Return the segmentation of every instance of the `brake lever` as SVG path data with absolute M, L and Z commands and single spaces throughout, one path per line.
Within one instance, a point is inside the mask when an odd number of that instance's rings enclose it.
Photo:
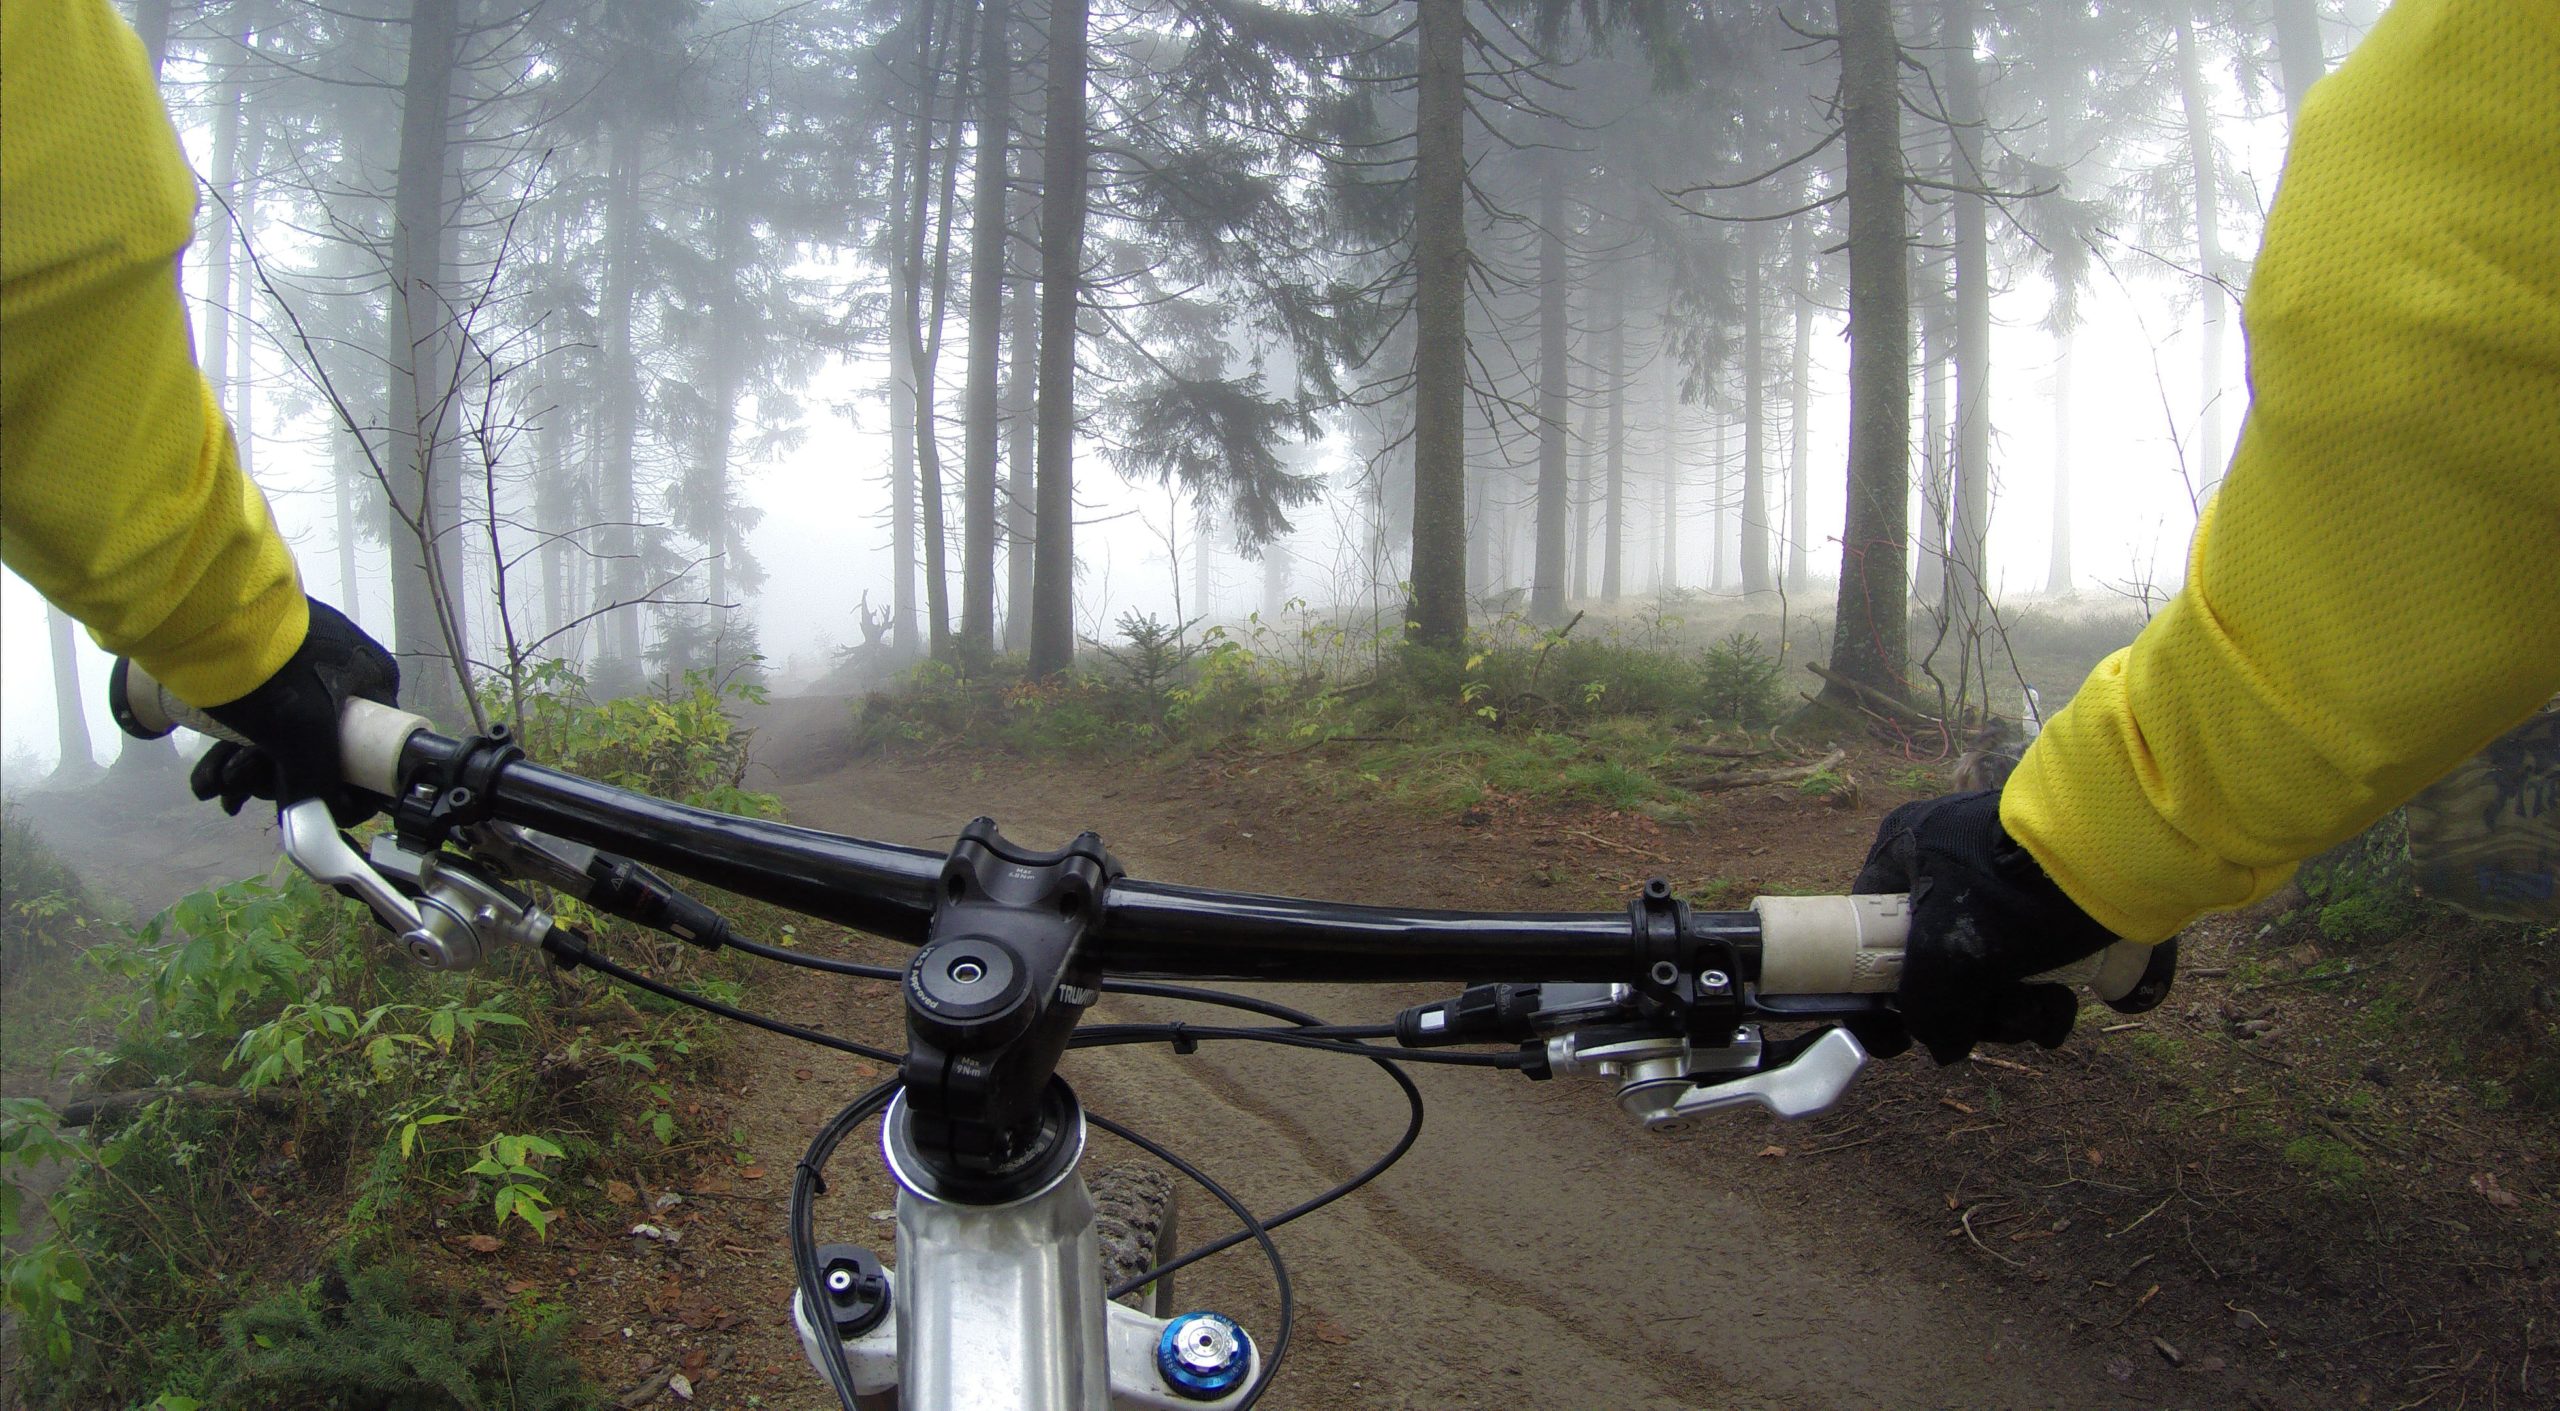
M 413 958 L 436 968 L 440 946 L 427 929 L 416 903 L 398 890 L 347 843 L 325 801 L 315 798 L 290 804 L 278 812 L 282 853 L 314 881 L 353 892 L 364 901 Z
M 1843 1095 L 1868 1060 L 1867 1050 L 1847 1028 L 1831 1028 L 1791 1061 L 1738 1078 L 1691 1087 L 1666 1109 L 1644 1117 L 1648 1130 L 1676 1131 L 1689 1120 L 1714 1111 L 1755 1104 L 1782 1118 L 1801 1118 L 1826 1110 Z
M 1623 1110 L 1652 1130 L 1674 1131 L 1708 1112 L 1755 1104 L 1783 1118 L 1804 1117 L 1828 1108 L 1840 1098 L 1869 1059 L 1867 1048 L 1845 1028 L 1830 1028 L 1791 1055 L 1771 1064 L 1772 1053 L 1786 1053 L 1791 1045 L 1766 1042 L 1758 1025 L 1743 1025 L 1724 1047 L 1696 1047 L 1678 1036 L 1579 1031 L 1546 1040 L 1545 1058 L 1551 1073 L 1596 1072 L 1619 1079 L 1615 1098 Z

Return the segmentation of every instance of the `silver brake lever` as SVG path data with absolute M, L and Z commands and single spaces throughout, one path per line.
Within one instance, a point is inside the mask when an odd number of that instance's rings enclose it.
M 291 804 L 280 811 L 281 851 L 310 877 L 326 885 L 347 887 L 359 895 L 399 940 L 405 951 L 430 964 L 439 947 L 426 929 L 415 903 L 396 889 L 345 841 L 325 801 L 315 798 Z
M 1782 1118 L 1800 1118 L 1825 1110 L 1842 1096 L 1869 1058 L 1865 1049 L 1846 1028 L 1832 1028 L 1791 1062 L 1744 1077 L 1689 1089 L 1667 1107 L 1644 1117 L 1647 1128 L 1662 1129 L 1714 1111 L 1755 1104 Z

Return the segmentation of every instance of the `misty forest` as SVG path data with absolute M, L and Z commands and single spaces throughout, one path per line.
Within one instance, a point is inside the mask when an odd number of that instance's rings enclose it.
M 201 366 L 313 594 L 397 653 L 402 705 L 458 736 L 505 728 L 537 762 L 686 804 L 943 851 L 973 813 L 1048 845 L 1092 827 L 1148 879 L 1401 906 L 1618 913 L 1655 877 L 1702 909 L 1843 888 L 1896 804 L 1999 784 L 2046 719 L 2181 588 L 2186 544 L 2245 428 L 2244 299 L 2295 118 L 2386 8 L 2362 0 L 124 0 L 202 192 L 179 277 Z M 1298 1343 L 1264 1405 L 2552 1406 L 2560 1370 L 2560 937 L 2537 918 L 2447 898 L 2495 850 L 2422 797 L 2249 910 L 2198 923 L 2169 1002 L 2139 1016 L 2086 1005 L 2067 1045 L 1876 1063 L 1832 1110 L 1797 1124 L 1722 1113 L 1669 1144 L 1624 1121 L 1602 1086 L 1428 1069 L 1434 1124 L 1402 1167 L 1288 1229 Z M 364 911 L 277 864 L 271 821 L 190 802 L 180 750 L 108 726 L 101 653 L 12 580 L 0 1055 L 2 1400 L 47 1408 L 836 1406 L 792 1330 L 783 1202 L 809 1132 L 884 1069 L 521 955 L 466 978 L 391 967 Z M 1264 1211 L 1343 1183 L 1393 1141 L 1405 1099 L 1324 1053 L 1200 1041 L 1178 1029 L 1066 1062 L 1085 1100 L 1189 1151 Z M 902 1043 L 898 988 L 701 953 L 562 896 L 558 914 L 668 984 L 862 1044 Z M 1270 1329 L 1281 1305 L 1240 1221 L 1185 1188 L 1181 1235 L 1241 1244 L 1184 1271 L 1178 1301 Z M 904 966 L 907 949 L 724 892 L 737 931 L 807 957 Z M 826 1238 L 886 1240 L 891 1187 L 854 1139 L 827 1178 Z M 1289 1001 L 1361 1022 L 1438 993 L 1306 985 Z M 1199 1020 L 1172 998 L 1110 997 L 1121 1020 Z

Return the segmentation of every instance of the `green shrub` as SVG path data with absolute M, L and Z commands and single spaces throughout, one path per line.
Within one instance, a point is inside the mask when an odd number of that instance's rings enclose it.
M 568 1321 L 557 1312 L 521 1329 L 509 1318 L 472 1318 L 452 1298 L 422 1297 L 414 1272 L 393 1261 L 359 1269 L 349 1261 L 311 1284 L 275 1294 L 222 1318 L 222 1338 L 228 1369 L 205 1400 L 207 1411 L 219 1408 L 366 1408 L 371 1411 L 587 1411 L 603 1401 L 566 1349 Z
M 1701 660 L 1702 690 L 1705 715 L 1711 720 L 1738 725 L 1746 729 L 1762 728 L 1775 720 L 1780 710 L 1780 667 L 1757 636 L 1738 631 L 1706 649 Z
M 780 804 L 770 795 L 744 789 L 751 733 L 737 728 L 728 713 L 732 703 L 760 704 L 767 698 L 762 687 L 737 678 L 717 685 L 705 671 L 686 672 L 682 685 L 598 704 L 590 697 L 585 680 L 564 663 L 553 661 L 534 667 L 524 685 L 516 731 L 527 754 L 543 763 L 613 785 L 726 812 L 765 817 L 778 816 Z M 512 704 L 502 683 L 491 683 L 488 704 L 499 714 Z

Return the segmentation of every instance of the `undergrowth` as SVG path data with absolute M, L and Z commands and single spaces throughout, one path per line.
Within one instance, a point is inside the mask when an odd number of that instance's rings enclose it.
M 1677 641 L 1678 619 L 1665 615 L 1604 627 L 1578 620 L 1550 630 L 1511 615 L 1480 629 L 1460 653 L 1409 649 L 1380 639 L 1361 645 L 1339 626 L 1302 611 L 1291 626 L 1251 618 L 1233 627 L 1196 628 L 1133 613 L 1121 618 L 1119 642 L 1096 645 L 1077 668 L 1042 680 L 1029 679 L 1017 661 L 1001 660 L 970 673 L 938 661 L 915 666 L 896 688 L 868 696 L 857 717 L 856 742 L 869 749 L 967 739 L 1026 754 L 1134 757 L 1176 749 L 1246 748 L 1294 755 L 1339 742 L 1347 777 L 1433 807 L 1467 808 L 1488 792 L 1656 812 L 1680 808 L 1691 796 L 1683 781 L 1705 771 L 1683 742 L 1768 730 L 1784 712 L 1781 651 L 1756 633 L 1737 630 L 1693 649 Z
M 84 1128 L 30 1098 L 0 1103 L 1 1296 L 15 1321 L 24 1382 L 35 1406 L 252 1407 L 576 1407 L 593 1404 L 552 1327 L 488 1320 L 450 1305 L 424 1260 L 402 1277 L 376 1267 L 395 1252 L 545 1239 L 606 1176 L 674 1170 L 691 1149 L 726 1141 L 679 1122 L 671 1086 L 717 1058 L 717 1032 L 690 1010 L 553 973 L 538 955 L 502 953 L 465 977 L 409 969 L 363 908 L 285 870 L 196 893 L 131 931 L 91 923 L 80 965 L 106 983 L 104 1040 L 62 1052 L 55 1068 L 100 1100 Z M 538 757 L 673 798 L 770 816 L 775 801 L 741 789 L 745 747 L 710 685 L 596 706 L 573 675 L 552 671 L 528 700 L 523 734 Z M 648 949 L 647 968 L 698 991 L 734 1001 L 739 987 L 681 946 L 605 929 L 601 949 Z M 562 899 L 563 920 L 596 921 Z

